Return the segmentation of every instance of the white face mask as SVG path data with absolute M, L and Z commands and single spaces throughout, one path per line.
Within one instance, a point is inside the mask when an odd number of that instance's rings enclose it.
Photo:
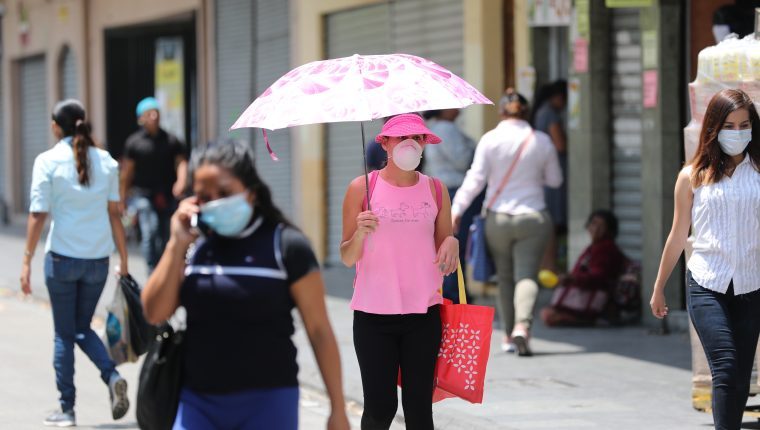
M 420 165 L 423 148 L 419 143 L 412 139 L 407 139 L 400 142 L 393 148 L 392 153 L 389 157 L 393 161 L 396 166 L 405 171 L 413 171 Z
M 742 154 L 752 139 L 752 129 L 745 129 L 743 130 L 721 130 L 718 134 L 718 140 L 721 147 L 722 151 L 728 155 L 733 156 Z

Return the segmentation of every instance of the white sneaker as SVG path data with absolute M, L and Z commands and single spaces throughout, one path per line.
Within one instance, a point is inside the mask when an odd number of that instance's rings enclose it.
M 505 342 L 501 344 L 501 350 L 505 353 L 515 353 L 516 351 L 516 347 L 514 343 L 509 343 Z
M 127 412 L 129 408 L 129 401 L 127 397 L 127 381 L 117 373 L 114 373 L 111 377 L 109 383 L 109 388 L 112 412 L 112 416 L 115 421 L 123 417 Z
M 516 347 L 511 338 L 505 336 L 502 341 L 501 346 L 501 348 L 502 352 L 507 353 L 512 353 L 516 352 Z
M 76 421 L 75 414 L 73 410 L 65 411 L 59 410 L 54 412 L 46 418 L 42 423 L 47 426 L 60 427 L 72 427 L 76 426 Z

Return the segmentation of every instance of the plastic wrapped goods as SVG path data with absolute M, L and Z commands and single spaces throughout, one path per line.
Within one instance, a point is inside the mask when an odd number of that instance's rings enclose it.
M 701 130 L 701 123 L 693 119 L 684 129 L 684 151 L 686 164 L 690 163 L 694 156 L 698 147 Z
M 748 93 L 760 109 L 760 40 L 756 40 L 752 35 L 741 39 L 734 37 L 729 37 L 717 45 L 705 48 L 698 55 L 697 79 L 689 85 L 690 106 L 692 119 L 700 123 L 702 122 L 707 106 L 714 95 L 723 89 L 730 88 L 739 88 Z

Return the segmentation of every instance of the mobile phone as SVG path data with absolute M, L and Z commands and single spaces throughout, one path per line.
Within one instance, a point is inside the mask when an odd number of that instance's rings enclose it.
M 211 231 L 210 227 L 203 221 L 200 213 L 196 213 L 191 218 L 191 228 L 195 229 L 201 233 L 205 236 L 208 236 Z

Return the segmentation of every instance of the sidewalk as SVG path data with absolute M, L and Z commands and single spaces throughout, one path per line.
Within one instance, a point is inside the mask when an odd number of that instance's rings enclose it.
M 581 429 L 650 430 L 711 428 L 712 416 L 692 410 L 690 394 L 690 349 L 687 335 L 653 336 L 644 328 L 547 329 L 539 324 L 535 329 L 534 358 L 522 358 L 502 353 L 499 348 L 499 332 L 494 333 L 483 405 L 472 405 L 457 399 L 446 400 L 434 406 L 436 427 L 440 429 Z M 0 428 L 37 429 L 46 411 L 54 407 L 56 396 L 52 365 L 52 325 L 42 278 L 41 252 L 35 257 L 33 283 L 36 301 L 32 303 L 19 301 L 17 280 L 23 246 L 23 238 L 17 229 L 0 229 L 0 243 L 4 257 L 0 261 L 0 307 L 0 353 L 5 365 L 0 367 L 0 380 L 5 381 L 0 400 Z M 362 397 L 361 381 L 352 343 L 352 317 L 346 298 L 351 294 L 351 271 L 337 268 L 325 270 L 325 278 L 330 296 L 327 300 L 329 313 L 341 350 L 345 391 L 353 425 L 358 426 Z M 133 413 L 116 424 L 109 419 L 107 393 L 92 365 L 77 352 L 78 418 L 82 426 L 96 428 L 136 428 Z M 297 319 L 295 341 L 299 350 L 300 379 L 302 384 L 301 429 L 323 429 L 328 407 L 319 373 L 301 323 Z M 139 368 L 136 364 L 120 367 L 131 384 L 132 400 Z M 130 258 L 131 270 L 138 280 L 144 280 L 144 266 L 139 258 Z M 101 309 L 110 297 L 114 282 L 110 279 L 109 288 L 100 304 Z M 395 428 L 404 428 L 401 408 Z M 760 428 L 748 418 L 746 428 Z M 545 301 L 550 293 L 542 290 L 541 300 Z
M 39 245 L 33 263 L 32 283 L 33 298 L 24 298 L 19 291 L 18 281 L 24 246 L 24 230 L 17 222 L 9 227 L 0 227 L 0 247 L 3 251 L 0 260 L 0 356 L 3 364 L 0 368 L 2 387 L 0 391 L 0 429 L 26 430 L 47 428 L 41 424 L 46 414 L 56 408 L 58 394 L 55 387 L 55 374 L 52 366 L 53 350 L 53 323 L 46 289 L 44 285 L 43 260 L 44 243 Z M 100 380 L 97 370 L 77 347 L 76 358 L 77 414 L 78 428 L 105 429 L 138 429 L 134 411 L 138 376 L 141 362 L 121 365 L 118 369 L 129 383 L 130 412 L 116 423 L 111 419 L 107 389 Z M 329 400 L 321 389 L 316 389 L 305 383 L 301 388 L 299 419 L 301 430 L 324 429 L 330 410 Z M 106 307 L 117 283 L 110 277 L 98 306 L 93 327 L 101 331 Z M 146 269 L 135 246 L 130 248 L 130 271 L 141 284 L 146 278 Z M 361 416 L 361 406 L 350 402 L 347 406 L 351 425 L 358 430 Z

